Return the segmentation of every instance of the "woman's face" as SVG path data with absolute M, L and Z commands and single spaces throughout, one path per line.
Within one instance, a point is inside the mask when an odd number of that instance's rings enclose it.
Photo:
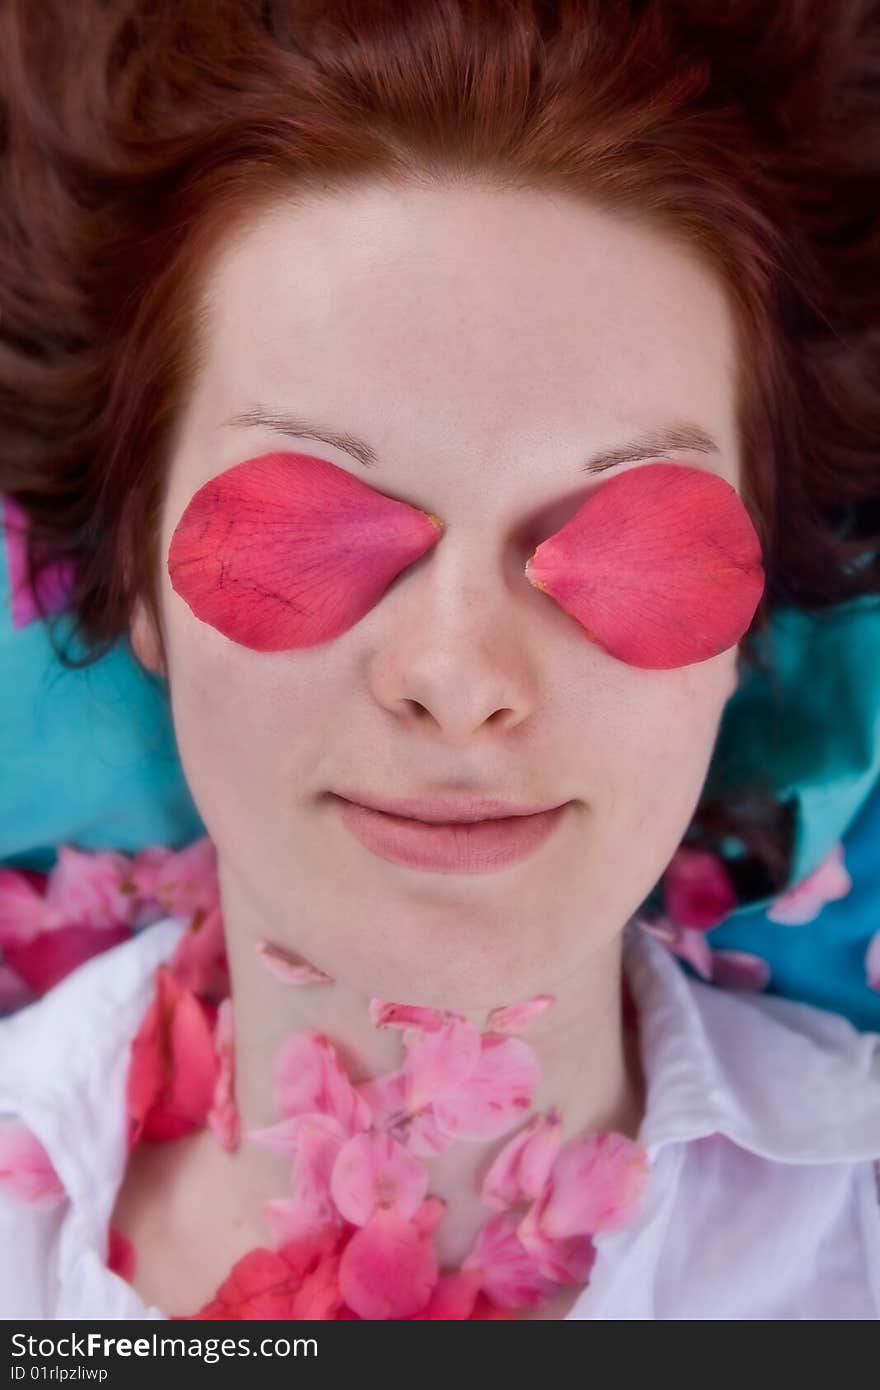
M 691 820 L 705 779 L 725 702 L 735 689 L 737 649 L 673 670 L 643 669 L 613 657 L 524 572 L 529 555 L 616 475 L 664 457 L 716 473 L 741 490 L 734 413 L 735 330 L 726 299 L 712 275 L 661 235 L 571 198 L 465 186 L 450 190 L 368 188 L 279 207 L 261 215 L 213 265 L 209 281 L 206 359 L 176 439 L 161 525 L 162 613 L 173 719 L 184 772 L 218 854 L 226 929 L 288 942 L 335 976 L 362 982 L 375 994 L 476 1007 L 555 985 L 613 940 L 661 876 Z M 197 617 L 170 583 L 166 560 L 172 535 L 195 491 L 234 465 L 276 450 L 316 455 L 380 493 L 443 519 L 443 537 L 343 634 L 312 647 L 266 652 L 241 645 Z M 445 872 L 391 862 L 362 845 L 340 816 L 340 796 L 356 792 L 382 799 L 466 793 L 543 806 L 571 803 L 548 841 L 521 861 L 489 872 Z M 140 609 L 131 628 L 134 648 L 146 665 L 160 666 L 155 637 Z M 606 472 L 584 472 L 587 458 L 656 436 Z M 663 436 L 693 425 L 717 443 L 717 451 L 663 444 Z M 235 417 L 297 416 L 285 430 Z M 366 467 L 354 438 L 370 446 L 376 465 Z

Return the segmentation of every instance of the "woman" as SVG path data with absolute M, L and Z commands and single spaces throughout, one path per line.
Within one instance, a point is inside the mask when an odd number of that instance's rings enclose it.
M 878 151 L 877 115 L 859 85 L 877 8 L 864 4 L 779 7 L 776 33 L 758 48 L 743 4 L 722 22 L 666 4 L 358 3 L 84 6 L 39 23 L 22 3 L 5 11 L 11 180 L 4 215 L 20 246 L 7 286 L 3 479 L 31 517 L 35 561 L 75 559 L 73 608 L 94 651 L 126 634 L 144 668 L 166 678 L 182 764 L 215 851 L 232 1001 L 214 1035 L 232 1116 L 221 1140 L 194 1098 L 180 1127 L 148 1124 L 157 1032 L 188 1005 L 165 965 L 181 947 L 181 923 L 166 921 L 77 971 L 42 1002 L 3 1024 L 2 1108 L 40 1142 L 66 1196 L 52 1207 L 3 1205 L 9 1316 L 872 1317 L 878 1315 L 880 1103 L 877 1038 L 807 1005 L 726 995 L 685 977 L 635 915 L 689 829 L 747 640 L 782 598 L 819 606 L 878 588 L 877 559 L 853 568 L 873 539 L 878 235 L 851 149 Z M 196 1089 L 199 1018 L 173 1060 Z M 106 1267 L 108 1230 L 126 1253 L 125 1278 Z

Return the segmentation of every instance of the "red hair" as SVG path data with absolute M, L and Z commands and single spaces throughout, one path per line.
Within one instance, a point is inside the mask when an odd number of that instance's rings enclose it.
M 75 0 L 7 0 L 0 13 L 3 191 L 0 206 L 0 484 L 28 513 L 31 585 L 44 565 L 71 561 L 76 578 L 67 611 L 87 649 L 83 660 L 55 649 L 67 666 L 95 661 L 128 632 L 134 601 L 143 596 L 159 632 L 157 525 L 177 417 L 200 362 L 200 292 L 215 250 L 268 202 L 361 181 L 458 182 L 566 191 L 664 232 L 714 270 L 727 292 L 740 339 L 736 400 L 743 466 L 743 496 L 763 543 L 768 583 L 743 652 L 778 603 L 818 609 L 880 588 L 880 478 L 880 232 L 876 210 L 880 161 L 880 8 L 872 0 L 732 0 L 722 6 L 679 0 L 268 0 Z

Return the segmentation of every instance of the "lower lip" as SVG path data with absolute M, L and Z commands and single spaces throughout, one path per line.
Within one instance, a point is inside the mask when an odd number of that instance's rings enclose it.
M 336 797 L 344 824 L 368 850 L 389 861 L 417 868 L 452 873 L 484 873 L 498 870 L 519 862 L 538 850 L 550 838 L 571 802 L 543 813 L 451 825 L 433 825 L 372 810 Z

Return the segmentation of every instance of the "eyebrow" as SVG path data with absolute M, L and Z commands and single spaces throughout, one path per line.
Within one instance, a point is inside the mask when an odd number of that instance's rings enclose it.
M 721 453 L 720 445 L 700 426 L 689 422 L 673 422 L 638 435 L 619 445 L 593 454 L 581 466 L 580 471 L 598 473 L 623 463 L 636 461 L 682 449 L 697 451 L 707 455 Z M 342 450 L 369 468 L 380 467 L 380 459 L 377 453 L 367 442 L 348 432 L 341 432 L 289 411 L 253 405 L 222 422 L 224 426 L 258 427 L 289 435 L 315 439 Z

